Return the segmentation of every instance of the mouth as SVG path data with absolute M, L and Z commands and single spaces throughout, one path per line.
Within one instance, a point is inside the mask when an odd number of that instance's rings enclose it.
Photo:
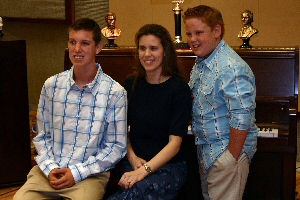
M 76 59 L 82 59 L 84 57 L 82 56 L 77 56 L 79 55 L 73 57 Z
M 200 48 L 202 46 L 198 44 L 196 45 L 192 45 L 192 48 L 195 49 Z
M 150 64 L 154 62 L 154 60 L 144 60 L 144 63 L 149 65 Z

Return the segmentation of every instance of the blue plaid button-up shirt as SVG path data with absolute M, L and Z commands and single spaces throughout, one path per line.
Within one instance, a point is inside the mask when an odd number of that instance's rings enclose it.
M 240 130 L 249 130 L 242 152 L 247 154 L 250 162 L 256 150 L 258 129 L 255 123 L 255 109 L 256 105 L 255 101 L 256 95 L 255 77 L 247 63 L 230 47 L 222 39 L 217 47 L 207 59 L 197 57 L 195 66 L 194 66 L 190 76 L 190 80 L 189 84 L 194 96 L 193 105 L 193 110 L 192 114 L 193 118 L 192 130 L 196 138 L 196 145 L 198 145 L 198 162 L 207 170 L 222 154 L 227 149 L 230 138 L 230 127 Z
M 35 159 L 40 168 L 47 177 L 52 169 L 69 167 L 70 168 L 76 183 L 81 181 L 88 177 L 108 170 L 114 166 L 126 153 L 127 131 L 127 94 L 123 87 L 108 76 L 104 74 L 99 64 L 96 64 L 98 71 L 92 83 L 86 85 L 81 89 L 77 87 L 73 79 L 73 67 L 69 70 L 51 77 L 46 81 L 42 89 L 39 102 L 37 114 L 37 121 L 38 135 L 33 139 L 38 155 Z

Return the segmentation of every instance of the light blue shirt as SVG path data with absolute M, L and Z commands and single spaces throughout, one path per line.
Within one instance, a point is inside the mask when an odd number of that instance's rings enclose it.
M 40 168 L 47 177 L 52 169 L 57 168 L 70 168 L 76 183 L 81 181 L 90 176 L 95 175 L 113 168 L 116 163 L 126 154 L 127 146 L 127 94 L 125 90 L 121 85 L 105 74 L 103 72 L 99 64 L 96 64 L 98 71 L 93 81 L 89 84 L 85 85 L 82 89 L 78 88 L 73 79 L 73 66 L 71 69 L 51 77 L 45 82 L 41 92 L 37 113 L 37 119 L 38 135 L 33 139 L 38 155 L 35 159 Z
M 252 71 L 246 62 L 222 39 L 217 47 L 208 58 L 204 59 L 199 57 L 196 58 L 196 63 L 191 72 L 189 85 L 194 95 L 192 116 L 193 118 L 192 129 L 196 139 L 196 145 L 198 145 L 198 162 L 207 170 L 222 154 L 228 147 L 230 136 L 230 127 L 240 130 L 249 130 L 242 152 L 246 153 L 250 162 L 256 150 L 258 129 L 255 123 L 255 109 L 256 105 L 255 101 L 256 95 L 255 77 Z

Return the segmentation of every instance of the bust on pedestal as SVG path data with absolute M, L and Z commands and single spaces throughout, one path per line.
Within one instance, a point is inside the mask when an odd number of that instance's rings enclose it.
M 114 40 L 121 34 L 121 30 L 120 29 L 115 27 L 116 19 L 116 15 L 114 13 L 110 12 L 106 15 L 105 19 L 107 23 L 107 26 L 102 29 L 101 31 L 103 35 L 107 38 L 109 43 L 105 45 L 105 47 L 114 48 L 118 47 L 118 45 L 114 43 Z
M 253 14 L 250 10 L 246 10 L 241 14 L 241 18 L 244 25 L 240 32 L 239 31 L 238 37 L 242 39 L 243 40 L 243 44 L 239 47 L 242 48 L 251 48 L 253 47 L 249 44 L 250 40 L 250 39 L 253 35 L 258 33 L 258 30 L 254 28 L 251 24 L 253 21 Z

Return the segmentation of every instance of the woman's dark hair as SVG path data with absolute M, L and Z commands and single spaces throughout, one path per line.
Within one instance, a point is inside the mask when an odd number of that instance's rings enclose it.
M 178 65 L 177 56 L 175 48 L 175 45 L 170 35 L 170 34 L 166 28 L 160 25 L 156 24 L 147 24 L 145 25 L 139 29 L 135 36 L 135 41 L 137 54 L 135 55 L 138 55 L 139 46 L 139 42 L 141 37 L 147 35 L 152 35 L 158 38 L 159 38 L 164 50 L 164 56 L 162 64 L 162 75 L 167 76 L 172 76 L 177 74 L 177 75 L 181 76 L 180 70 Z M 134 74 L 136 77 L 137 80 L 146 76 L 146 72 L 144 68 L 140 62 L 138 62 L 134 69 Z
M 101 29 L 99 25 L 93 20 L 88 18 L 82 18 L 75 21 L 75 22 L 71 24 L 68 30 L 68 34 L 71 30 L 79 31 L 77 30 L 82 30 L 91 31 L 93 34 L 93 41 L 94 39 L 96 46 L 101 40 Z

